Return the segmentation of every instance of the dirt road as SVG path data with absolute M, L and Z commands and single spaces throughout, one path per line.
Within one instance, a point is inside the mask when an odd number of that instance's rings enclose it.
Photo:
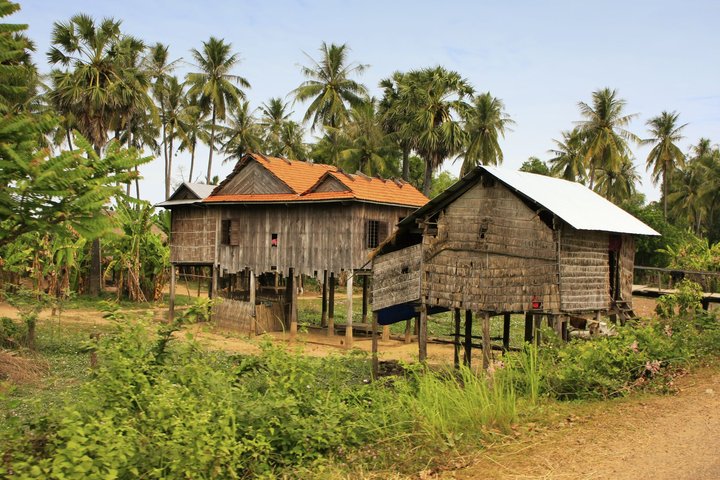
M 678 380 L 679 391 L 676 395 L 630 399 L 583 406 L 577 415 L 561 418 L 550 428 L 540 433 L 529 435 L 525 440 L 492 447 L 473 462 L 468 468 L 449 474 L 443 478 L 474 479 L 592 479 L 711 480 L 720 479 L 720 372 L 714 368 Z

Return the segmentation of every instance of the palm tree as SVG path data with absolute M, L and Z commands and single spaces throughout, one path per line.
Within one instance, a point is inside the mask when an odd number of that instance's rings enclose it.
M 706 183 L 706 170 L 700 161 L 690 161 L 685 169 L 675 168 L 669 187 L 668 193 L 664 196 L 671 214 L 680 224 L 684 220 L 689 220 L 693 231 L 697 235 L 701 234 L 702 221 L 708 217 L 708 204 L 704 201 L 703 188 Z M 717 183 L 712 189 L 717 192 Z
M 113 19 L 104 19 L 98 26 L 92 17 L 82 14 L 73 16 L 67 23 L 56 22 L 53 27 L 51 39 L 53 45 L 47 55 L 51 65 L 59 65 L 64 68 L 51 71 L 52 88 L 49 95 L 51 101 L 63 115 L 73 115 L 78 129 L 93 145 L 98 155 L 106 143 L 111 120 L 116 113 L 120 103 L 116 94 L 118 85 L 122 80 L 117 61 L 117 46 L 122 38 L 120 28 L 121 22 Z
M 189 96 L 186 100 L 178 125 L 182 131 L 181 142 L 177 151 L 189 151 L 191 155 L 190 162 L 190 169 L 188 177 L 188 182 L 193 182 L 195 179 L 193 175 L 196 149 L 198 141 L 208 144 L 210 135 L 209 130 L 209 123 L 207 117 L 207 113 L 198 105 L 197 98 Z
M 367 97 L 367 90 L 365 86 L 350 78 L 356 74 L 362 74 L 368 65 L 347 62 L 347 55 L 350 49 L 346 44 L 341 45 L 327 44 L 323 42 L 320 47 L 321 55 L 320 60 L 315 60 L 306 54 L 313 65 L 300 67 L 302 74 L 308 79 L 293 91 L 296 101 L 304 102 L 312 99 L 304 117 L 304 121 L 312 120 L 312 130 L 319 126 L 340 127 L 349 118 L 349 108 L 360 103 Z
M 625 100 L 618 98 L 616 90 L 605 88 L 592 93 L 592 106 L 580 101 L 578 105 L 585 120 L 579 122 L 579 129 L 584 141 L 585 163 L 589 171 L 589 188 L 594 188 L 596 170 L 601 168 L 605 171 L 619 171 L 629 154 L 628 141 L 640 142 L 638 137 L 625 129 L 637 114 L 626 115 L 623 111 L 626 104 Z
M 289 121 L 290 116 L 293 112 L 287 112 L 288 103 L 284 102 L 278 96 L 261 105 L 260 110 L 262 115 L 259 124 L 263 130 L 263 142 L 265 151 L 272 155 L 278 155 L 278 151 L 282 148 L 281 134 L 284 124 Z
M 610 168 L 599 168 L 597 172 L 597 182 L 594 189 L 609 200 L 618 205 L 633 196 L 636 192 L 636 185 L 641 180 L 631 159 L 626 157 L 617 170 Z
M 340 153 L 344 165 L 352 165 L 351 170 L 358 170 L 367 175 L 385 175 L 389 172 L 387 160 L 392 157 L 397 158 L 398 150 L 397 146 L 388 136 L 383 129 L 376 111 L 376 101 L 372 99 L 367 102 L 353 107 L 350 112 L 350 118 L 344 129 L 344 133 L 348 139 L 350 145 Z
M 564 179 L 584 183 L 587 177 L 587 171 L 585 161 L 585 155 L 583 151 L 584 145 L 582 135 L 578 127 L 570 131 L 562 131 L 562 140 L 553 140 L 557 148 L 547 151 L 555 156 L 549 160 L 551 167 L 551 173 Z
M 255 119 L 250 111 L 249 102 L 241 102 L 237 107 L 230 112 L 228 124 L 223 133 L 224 144 L 223 145 L 223 151 L 226 157 L 223 163 L 233 160 L 238 160 L 243 157 L 247 152 L 260 151 L 263 143 L 262 138 L 262 131 Z
M 465 118 L 465 130 L 467 134 L 467 144 L 462 154 L 464 158 L 460 173 L 461 177 L 478 165 L 497 165 L 503 162 L 503 154 L 499 144 L 499 135 L 504 138 L 506 128 L 515 123 L 504 111 L 504 102 L 487 92 L 474 98 L 471 108 L 467 110 Z
M 396 72 L 389 78 L 381 80 L 380 86 L 383 90 L 383 96 L 378 105 L 378 111 L 383 129 L 398 146 L 402 154 L 402 178 L 407 181 L 410 179 L 410 154 L 413 148 L 414 135 L 408 128 L 414 114 L 411 110 L 411 106 L 400 97 L 400 85 L 403 83 L 405 74 L 401 72 Z
M 212 160 L 215 143 L 217 120 L 225 121 L 227 109 L 237 105 L 241 99 L 245 98 L 243 91 L 238 87 L 250 88 L 249 82 L 242 77 L 229 73 L 239 62 L 238 54 L 231 51 L 232 45 L 222 40 L 211 36 L 208 41 L 203 43 L 202 52 L 195 49 L 190 50 L 200 72 L 189 73 L 186 78 L 190 87 L 188 95 L 197 95 L 199 104 L 202 109 L 211 113 L 208 166 L 206 180 L 209 184 L 212 177 Z
M 406 127 L 406 131 L 413 135 L 413 144 L 415 149 L 425 162 L 425 170 L 423 186 L 423 194 L 428 195 L 431 190 L 432 174 L 442 164 L 445 159 L 460 152 L 465 143 L 465 134 L 460 121 L 470 107 L 464 100 L 474 93 L 469 83 L 456 72 L 446 70 L 443 66 L 407 72 L 400 86 L 400 100 L 407 103 L 408 107 L 413 113 L 410 123 Z
M 164 105 L 163 110 L 164 119 L 163 126 L 163 135 L 164 151 L 167 156 L 167 160 L 165 164 L 165 191 L 166 199 L 170 197 L 174 148 L 174 143 L 177 138 L 181 141 L 185 140 L 185 135 L 184 114 L 187 107 L 187 99 L 184 85 L 174 76 L 169 76 L 164 79 L 163 91 L 162 96 Z
M 648 170 L 652 169 L 652 180 L 655 185 L 662 177 L 663 191 L 663 205 L 664 217 L 667 221 L 669 177 L 675 166 L 682 167 L 685 161 L 685 156 L 676 144 L 683 139 L 681 131 L 687 124 L 678 126 L 679 113 L 663 111 L 660 115 L 652 118 L 646 122 L 652 137 L 641 142 L 654 145 L 647 158 L 646 163 Z
M 301 125 L 293 121 L 287 121 L 283 123 L 280 135 L 280 143 L 279 148 L 273 155 L 295 160 L 306 160 L 308 155 L 308 149 L 304 142 L 305 130 Z

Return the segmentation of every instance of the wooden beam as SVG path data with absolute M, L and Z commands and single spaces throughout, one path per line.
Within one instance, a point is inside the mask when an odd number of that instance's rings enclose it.
M 482 341 L 483 369 L 487 370 L 490 365 L 491 357 L 491 349 L 490 326 L 490 314 L 487 312 L 483 312 L 482 317 L 483 322 L 482 327 Z
M 349 269 L 347 277 L 347 309 L 346 322 L 345 337 L 346 348 L 350 349 L 353 345 L 353 271 Z
M 454 311 L 454 366 L 456 369 L 459 368 L 460 363 L 459 359 L 460 345 L 460 324 L 461 318 L 460 309 L 456 308 Z
M 404 343 L 408 344 L 411 340 L 412 332 L 412 320 L 407 318 L 406 323 L 405 330 Z
M 472 345 L 472 311 L 466 309 L 465 314 L 465 331 L 464 354 L 464 365 L 468 367 L 472 366 L 471 365 Z
M 390 326 L 388 325 L 384 325 L 382 329 L 382 340 L 386 342 L 390 340 Z
M 328 295 L 327 288 L 328 278 L 328 274 L 327 270 L 323 270 L 322 287 L 321 313 L 321 327 L 327 327 L 328 311 Z
M 533 315 L 530 313 L 525 313 L 525 324 L 524 341 L 532 344 L 533 338 Z
M 257 335 L 257 328 L 256 305 L 256 280 L 254 271 L 250 270 L 249 273 L 249 301 L 251 305 L 252 311 L 250 334 L 253 335 Z
M 286 284 L 286 288 L 289 290 L 290 306 L 290 341 L 292 342 L 296 340 L 298 327 L 297 308 L 297 276 L 295 275 L 294 268 L 290 268 Z
M 503 318 L 503 352 L 507 352 L 509 350 L 510 340 L 511 313 L 504 313 Z
M 363 275 L 362 278 L 362 318 L 361 323 L 367 323 L 368 301 L 368 275 Z
M 334 336 L 334 318 L 335 296 L 335 276 L 334 272 L 331 272 L 329 282 L 328 310 L 328 315 L 327 332 L 328 336 Z
M 427 356 L 427 309 L 426 305 L 422 302 L 420 309 L 418 320 L 418 336 L 419 358 L 419 362 L 426 362 Z
M 373 379 L 377 379 L 379 372 L 378 347 L 378 337 L 377 332 L 378 320 L 378 316 L 377 312 L 373 312 L 372 317 L 372 345 L 371 349 L 372 357 L 372 373 Z
M 542 324 L 542 314 L 533 314 L 533 322 L 534 326 L 533 331 L 533 340 L 536 345 L 539 345 L 541 341 L 541 334 L 540 332 Z
M 169 323 L 173 323 L 175 318 L 175 301 L 176 279 L 176 266 L 171 263 L 170 268 L 170 282 L 169 305 L 169 312 L 168 317 Z

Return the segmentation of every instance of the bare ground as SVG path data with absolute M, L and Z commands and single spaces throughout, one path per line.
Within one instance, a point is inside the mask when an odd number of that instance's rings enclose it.
M 473 460 L 470 466 L 462 470 L 446 474 L 441 478 L 474 479 L 604 479 L 701 480 L 720 479 L 720 372 L 716 369 L 706 369 L 678 380 L 678 394 L 670 396 L 651 396 L 576 406 L 572 406 L 573 413 L 557 420 L 551 427 L 490 448 Z

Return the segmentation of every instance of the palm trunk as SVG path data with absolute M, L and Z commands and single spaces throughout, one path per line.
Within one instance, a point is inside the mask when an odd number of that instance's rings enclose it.
M 216 113 L 215 106 L 213 106 L 212 111 L 211 136 L 210 134 L 210 149 L 208 163 L 208 167 L 206 181 L 208 185 L 211 183 L 211 175 L 212 161 L 214 145 L 215 134 L 216 120 Z
M 163 149 L 165 169 L 165 199 L 167 200 L 170 195 L 170 170 L 168 154 L 167 143 L 167 133 L 166 124 L 163 118 L 162 136 L 163 134 Z
M 72 130 L 68 129 L 66 131 L 66 138 L 68 143 L 68 147 L 71 152 L 73 149 L 72 138 L 71 131 Z
M 196 140 L 193 140 L 192 144 L 191 145 L 191 159 L 190 163 L 189 182 L 192 183 L 193 181 L 193 176 L 194 162 L 195 154 Z
M 664 216 L 664 220 L 667 221 L 667 215 L 668 211 L 667 206 L 667 193 L 668 185 L 667 170 L 663 170 L 663 202 Z
M 405 181 L 409 181 L 409 167 L 410 169 L 409 161 L 410 149 L 407 147 L 403 147 L 402 152 L 402 177 Z
M 432 178 L 433 163 L 431 157 L 426 160 L 425 171 L 423 185 L 423 194 L 427 197 L 429 197 L 431 188 Z
M 166 195 L 166 199 L 169 198 L 169 189 L 171 181 L 172 169 L 173 142 L 173 140 L 172 135 L 169 140 L 168 149 L 169 156 L 168 159 L 168 174 L 167 181 L 168 183 L 166 188 L 168 189 Z

